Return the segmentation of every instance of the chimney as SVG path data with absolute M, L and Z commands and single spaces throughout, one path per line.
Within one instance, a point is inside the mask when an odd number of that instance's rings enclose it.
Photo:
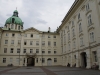
M 50 26 L 48 29 L 48 32 L 50 32 Z

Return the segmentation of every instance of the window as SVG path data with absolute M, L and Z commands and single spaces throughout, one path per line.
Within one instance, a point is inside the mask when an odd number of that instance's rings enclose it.
M 83 31 L 82 30 L 82 27 L 80 22 L 79 27 L 79 32 Z
M 33 38 L 33 34 L 31 34 L 30 37 Z
M 14 44 L 14 40 L 11 40 L 11 44 Z
M 42 63 L 45 63 L 45 58 L 42 58 Z
M 13 29 L 13 25 L 11 25 L 11 29 Z
M 6 58 L 3 58 L 3 63 L 6 63 Z
M 7 53 L 7 48 L 4 48 L 4 53 Z
M 75 44 L 75 40 L 73 43 L 73 47 L 74 49 L 76 45 Z
M 30 53 L 33 53 L 33 49 L 30 49 Z
M 49 42 L 48 40 L 48 46 L 52 45 L 51 44 L 50 40 Z
M 46 51 L 42 51 L 43 55 L 45 52 Z
M 26 49 L 24 49 L 23 53 L 26 53 Z
M 8 40 L 5 40 L 5 44 L 8 44 Z
M 24 37 L 27 37 L 27 34 L 24 34 Z
M 39 41 L 36 41 L 36 45 L 38 46 L 39 45 Z
M 54 46 L 56 46 L 56 42 L 54 42 Z
M 5 36 L 8 36 L 8 33 L 6 33 Z
M 73 36 L 74 38 L 75 33 L 74 32 L 74 28 L 72 31 Z
M 55 54 L 58 52 L 54 51 L 54 55 Z
M 84 45 L 83 44 L 83 38 L 80 38 L 80 46 Z
M 36 62 L 38 63 L 38 58 L 36 58 Z
M 93 42 L 94 42 L 94 33 L 92 31 L 90 34 L 90 41 Z
M 18 53 L 20 53 L 20 49 L 18 47 L 17 52 Z
M 48 54 L 52 53 L 50 52 L 52 51 L 48 51 Z
M 48 38 L 50 38 L 50 35 L 48 35 Z
M 88 3 L 86 6 L 86 7 L 87 12 L 90 8 Z
M 13 33 L 12 36 L 13 37 L 16 35 Z
M 74 21 L 72 21 L 72 28 L 74 25 Z
M 96 63 L 97 61 L 97 52 L 95 51 L 93 52 L 94 60 Z
M 11 48 L 10 53 L 13 53 L 13 50 L 15 49 Z
M 70 40 L 70 33 L 68 33 L 68 40 Z
M 56 38 L 56 35 L 52 36 L 55 38 Z
M 13 58 L 10 58 L 10 63 L 12 63 L 13 62 Z
M 68 44 L 69 52 L 70 50 L 70 44 Z
M 20 30 L 20 26 L 18 26 L 18 30 Z
M 24 41 L 24 45 L 27 45 L 27 43 L 28 42 Z
M 92 25 L 91 13 L 88 17 L 88 24 L 89 26 Z
M 30 45 L 33 45 L 33 41 L 30 41 Z
M 36 49 L 36 53 L 39 53 L 39 49 Z
M 54 58 L 54 62 L 57 62 L 57 58 Z
M 42 41 L 42 46 L 45 46 L 45 41 Z
M 80 12 L 78 15 L 78 19 L 80 19 Z
M 21 40 L 18 40 L 18 44 L 22 43 L 21 42 Z

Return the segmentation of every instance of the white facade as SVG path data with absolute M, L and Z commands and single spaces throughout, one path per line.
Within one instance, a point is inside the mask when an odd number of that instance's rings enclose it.
M 50 28 L 49 27 L 49 31 L 46 32 L 40 31 L 34 28 L 30 28 L 25 30 L 24 31 L 22 27 L 18 28 L 14 28 L 10 30 L 9 29 L 8 25 L 7 25 L 3 28 L 0 29 L 1 37 L 0 36 L 1 41 L 0 46 L 0 66 L 7 66 L 8 64 L 12 64 L 15 66 L 27 66 L 31 64 L 33 66 L 55 66 L 59 65 L 68 66 L 69 63 L 70 67 L 76 66 L 77 67 L 82 67 L 91 68 L 94 63 L 96 63 L 97 66 L 98 64 L 100 69 L 100 54 L 99 56 L 100 50 L 100 36 L 99 32 L 100 28 L 100 0 L 75 0 L 75 1 L 69 11 L 64 18 L 61 25 L 59 27 L 56 31 L 57 32 L 50 32 Z M 16 25 L 13 26 L 16 27 Z M 19 60 L 20 58 L 20 62 Z M 31 62 L 32 61 L 34 62 Z M 32 64 L 33 63 L 35 64 Z

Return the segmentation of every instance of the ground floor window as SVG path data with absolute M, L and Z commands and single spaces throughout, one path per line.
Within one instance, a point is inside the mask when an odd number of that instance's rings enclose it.
M 3 63 L 6 63 L 6 58 L 3 58 Z
M 57 62 L 57 58 L 54 58 L 54 62 Z

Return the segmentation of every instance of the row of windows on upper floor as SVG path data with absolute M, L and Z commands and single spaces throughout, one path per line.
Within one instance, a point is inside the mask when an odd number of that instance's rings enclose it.
M 9 36 L 9 33 L 6 33 L 5 35 L 6 37 Z M 12 33 L 12 37 L 15 37 L 15 33 Z M 24 37 L 28 37 L 28 34 L 24 34 Z M 32 39 L 34 34 L 30 34 L 30 36 Z M 21 37 L 23 35 L 19 34 L 18 33 L 18 37 Z M 39 38 L 39 37 L 40 36 L 35 34 L 36 37 Z M 49 36 L 48 34 L 48 38 L 51 38 L 50 34 Z M 53 38 L 56 38 L 56 35 L 54 35 Z M 45 35 L 41 36 L 44 37 L 45 37 Z
M 88 21 L 87 19 L 88 25 L 89 26 L 91 26 L 93 24 L 92 19 L 92 17 L 90 13 L 87 17 Z M 83 31 L 82 30 L 82 23 L 79 22 L 79 32 Z M 89 3 L 86 5 L 86 9 L 87 11 L 91 9 L 90 8 Z M 81 18 L 81 14 L 79 12 L 78 16 L 78 20 L 82 19 Z M 74 21 L 71 21 L 72 28 L 73 27 L 75 26 Z M 67 27 L 68 32 L 70 29 L 68 25 L 66 28 L 65 26 L 65 30 Z M 65 35 L 65 31 L 64 29 L 64 33 Z M 72 31 L 74 31 L 73 29 Z
M 14 50 L 14 48 L 11 48 L 10 51 L 10 53 L 15 53 Z M 23 53 L 27 53 L 27 51 L 29 52 L 28 50 L 25 49 L 24 48 Z M 45 49 L 42 49 L 42 54 L 45 54 L 46 50 L 45 52 Z M 51 49 L 48 49 L 48 54 L 51 54 L 52 50 L 51 52 Z M 17 48 L 17 51 L 15 52 L 20 53 L 20 48 Z M 7 53 L 7 48 L 4 48 L 4 53 Z M 30 48 L 30 53 L 34 53 L 32 52 L 35 50 L 31 49 Z M 39 48 L 38 50 L 37 48 L 35 53 L 39 53 Z M 54 52 L 55 55 L 57 52 L 55 48 L 53 52 Z
M 95 42 L 95 37 L 94 32 L 90 32 L 89 36 L 89 40 L 88 41 L 90 42 L 86 42 L 90 44 L 94 42 Z M 85 40 L 83 36 L 81 36 L 79 41 L 81 42 L 78 44 L 80 47 L 85 45 L 84 41 L 85 43 Z M 75 39 L 74 41 L 73 39 L 72 47 L 75 48 L 76 48 L 76 44 L 77 44 Z M 68 49 L 71 50 L 71 42 L 68 42 Z M 63 45 L 63 40 L 61 40 L 61 45 Z M 66 39 L 64 39 L 64 43 L 66 43 Z M 68 40 L 69 38 L 71 36 L 68 36 Z
M 28 41 L 25 40 L 24 43 L 24 45 L 28 45 Z M 44 40 L 43 42 L 42 40 L 42 46 L 45 46 L 46 45 Z M 11 40 L 11 45 L 14 45 L 14 40 Z M 39 46 L 39 41 L 36 41 L 36 46 Z M 51 46 L 51 41 L 48 41 L 48 46 Z M 18 45 L 22 44 L 21 43 L 21 40 L 18 40 Z M 9 44 L 7 39 L 6 41 L 5 39 L 5 44 Z M 30 45 L 33 45 L 33 41 L 30 41 Z M 56 46 L 56 42 L 53 42 L 53 45 Z
M 15 59 L 16 60 L 16 63 L 19 64 L 19 58 L 15 58 L 17 59 L 14 58 L 14 59 L 12 57 L 11 59 L 10 57 L 9 62 L 13 64 L 13 60 Z M 8 59 L 7 58 L 3 58 L 2 61 L 4 63 L 6 63 Z M 42 58 L 42 64 L 43 63 L 47 62 L 44 60 L 47 58 Z M 38 61 L 41 61 L 39 58 L 36 58 L 36 63 L 38 63 Z M 56 58 L 53 59 L 55 64 L 57 62 L 57 58 Z M 23 60 L 24 64 L 25 62 L 25 57 Z M 50 59 L 52 60 L 51 57 Z

